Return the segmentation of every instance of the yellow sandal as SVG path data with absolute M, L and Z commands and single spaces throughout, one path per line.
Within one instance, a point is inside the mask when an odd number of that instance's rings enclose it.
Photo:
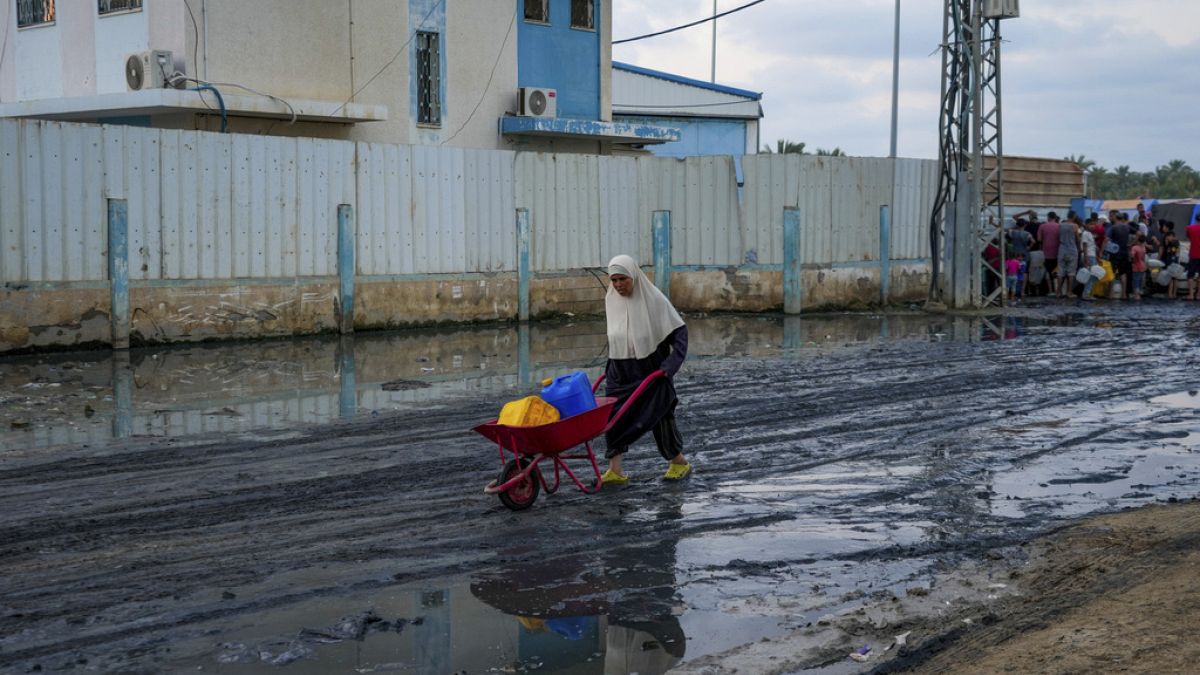
M 689 474 L 691 469 L 691 464 L 681 464 L 671 463 L 664 476 L 664 480 L 680 480 Z
M 630 480 L 630 476 L 626 474 L 626 475 L 617 474 L 610 468 L 605 471 L 601 478 L 602 484 L 607 484 L 620 485 L 627 484 Z

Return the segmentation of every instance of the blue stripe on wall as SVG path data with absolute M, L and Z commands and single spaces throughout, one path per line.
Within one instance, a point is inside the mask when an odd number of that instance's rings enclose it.
M 645 148 L 657 156 L 679 157 L 719 155 L 740 156 L 746 154 L 746 121 L 736 119 L 713 119 L 674 117 L 615 115 L 614 121 L 668 127 L 680 130 L 681 140 L 655 145 L 649 145 Z
M 551 88 L 557 90 L 557 115 L 561 117 L 597 120 L 600 113 L 600 3 L 604 0 L 596 0 L 594 7 L 594 22 L 596 30 L 571 29 L 570 24 L 570 0 L 549 0 L 550 21 L 548 25 L 524 21 L 524 2 L 516 2 L 518 29 L 518 86 Z

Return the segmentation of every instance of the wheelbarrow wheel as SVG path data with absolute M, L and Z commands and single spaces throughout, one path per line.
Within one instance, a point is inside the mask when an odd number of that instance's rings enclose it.
M 517 511 L 526 509 L 533 505 L 538 496 L 540 488 L 540 481 L 537 476 L 536 467 L 526 478 L 516 483 L 506 491 L 498 493 L 500 501 L 511 510 Z M 522 471 L 528 462 L 522 462 L 517 459 L 511 459 L 504 465 L 497 480 L 497 485 L 503 484 Z

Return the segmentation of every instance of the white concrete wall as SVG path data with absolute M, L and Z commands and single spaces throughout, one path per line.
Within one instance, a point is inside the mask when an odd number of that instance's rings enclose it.
M 15 9 L 12 14 L 13 61 L 15 82 L 14 100 L 30 100 L 56 97 L 64 95 L 63 69 L 64 43 L 60 23 L 17 29 Z
M 95 86 L 92 92 L 83 91 L 67 93 L 73 95 L 118 93 L 127 91 L 127 87 L 124 69 L 127 57 L 132 53 L 146 50 L 152 47 L 149 37 L 148 12 L 140 11 L 101 16 L 97 16 L 93 3 L 87 3 L 90 16 L 95 45 L 92 66 L 95 79 Z M 83 59 L 84 54 L 80 53 L 78 58 Z
M 95 65 L 96 34 L 94 25 L 96 9 L 94 2 L 58 2 L 56 8 L 58 20 L 55 30 L 60 31 L 62 42 L 61 70 L 63 85 L 62 96 L 79 96 L 95 94 L 97 90 L 97 73 Z M 119 65 L 117 74 L 123 74 L 123 65 Z
M 336 137 L 359 141 L 497 148 L 506 146 L 497 133 L 497 119 L 515 107 L 516 77 L 516 4 L 508 2 L 448 2 L 443 48 L 446 52 L 446 113 L 441 129 L 419 129 L 410 115 L 411 46 L 405 44 L 410 34 L 408 2 L 393 0 L 349 0 L 343 3 L 329 3 L 324 0 L 198 0 L 192 8 L 200 25 L 199 71 L 205 80 L 243 84 L 279 96 L 387 105 L 389 120 L 336 128 Z M 291 134 L 270 121 L 247 121 L 237 128 L 251 134 L 271 126 L 274 134 Z
M 190 62 L 192 53 L 193 35 L 187 9 L 182 0 L 148 0 L 145 4 L 144 13 L 148 37 L 147 48 L 171 50 L 173 54 L 176 67 L 192 77 L 196 77 L 196 71 Z M 191 3 L 194 7 L 198 2 L 192 0 Z M 201 21 L 202 17 L 197 15 L 197 22 Z
M 331 138 L 359 141 L 566 152 L 608 153 L 607 144 L 581 139 L 520 139 L 500 137 L 497 119 L 516 109 L 518 3 L 507 0 L 447 1 L 443 48 L 446 53 L 444 117 L 441 129 L 418 128 L 410 114 L 410 33 L 408 0 L 190 0 L 190 13 L 183 0 L 147 0 L 144 11 L 99 17 L 92 0 L 60 0 L 58 21 L 50 26 L 16 30 L 13 0 L 4 0 L 8 13 L 0 11 L 0 36 L 7 29 L 10 38 L 0 70 L 0 102 L 125 92 L 123 65 L 127 54 L 146 49 L 170 49 L 178 67 L 190 76 L 210 81 L 239 84 L 282 97 L 387 105 L 389 120 L 355 125 L 317 124 L 286 126 L 277 121 L 247 118 L 230 120 L 232 131 Z M 154 117 L 154 124 L 177 129 L 215 129 L 216 117 L 210 115 L 180 114 Z M 601 49 L 601 120 L 611 120 L 611 52 Z M 602 2 L 599 30 L 602 46 L 611 40 L 611 4 Z

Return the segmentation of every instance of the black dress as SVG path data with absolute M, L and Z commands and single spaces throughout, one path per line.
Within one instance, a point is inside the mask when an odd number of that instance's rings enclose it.
M 606 435 L 606 458 L 611 458 L 626 452 L 630 446 L 648 431 L 653 431 L 658 449 L 664 458 L 669 460 L 682 453 L 683 443 L 675 422 L 674 413 L 678 400 L 672 380 L 686 358 L 688 341 L 687 326 L 680 326 L 661 342 L 653 353 L 644 358 L 609 359 L 606 368 L 606 396 L 619 398 L 611 414 L 616 414 L 645 378 L 653 372 L 662 369 L 669 377 L 656 379 L 639 397 L 633 406 Z

